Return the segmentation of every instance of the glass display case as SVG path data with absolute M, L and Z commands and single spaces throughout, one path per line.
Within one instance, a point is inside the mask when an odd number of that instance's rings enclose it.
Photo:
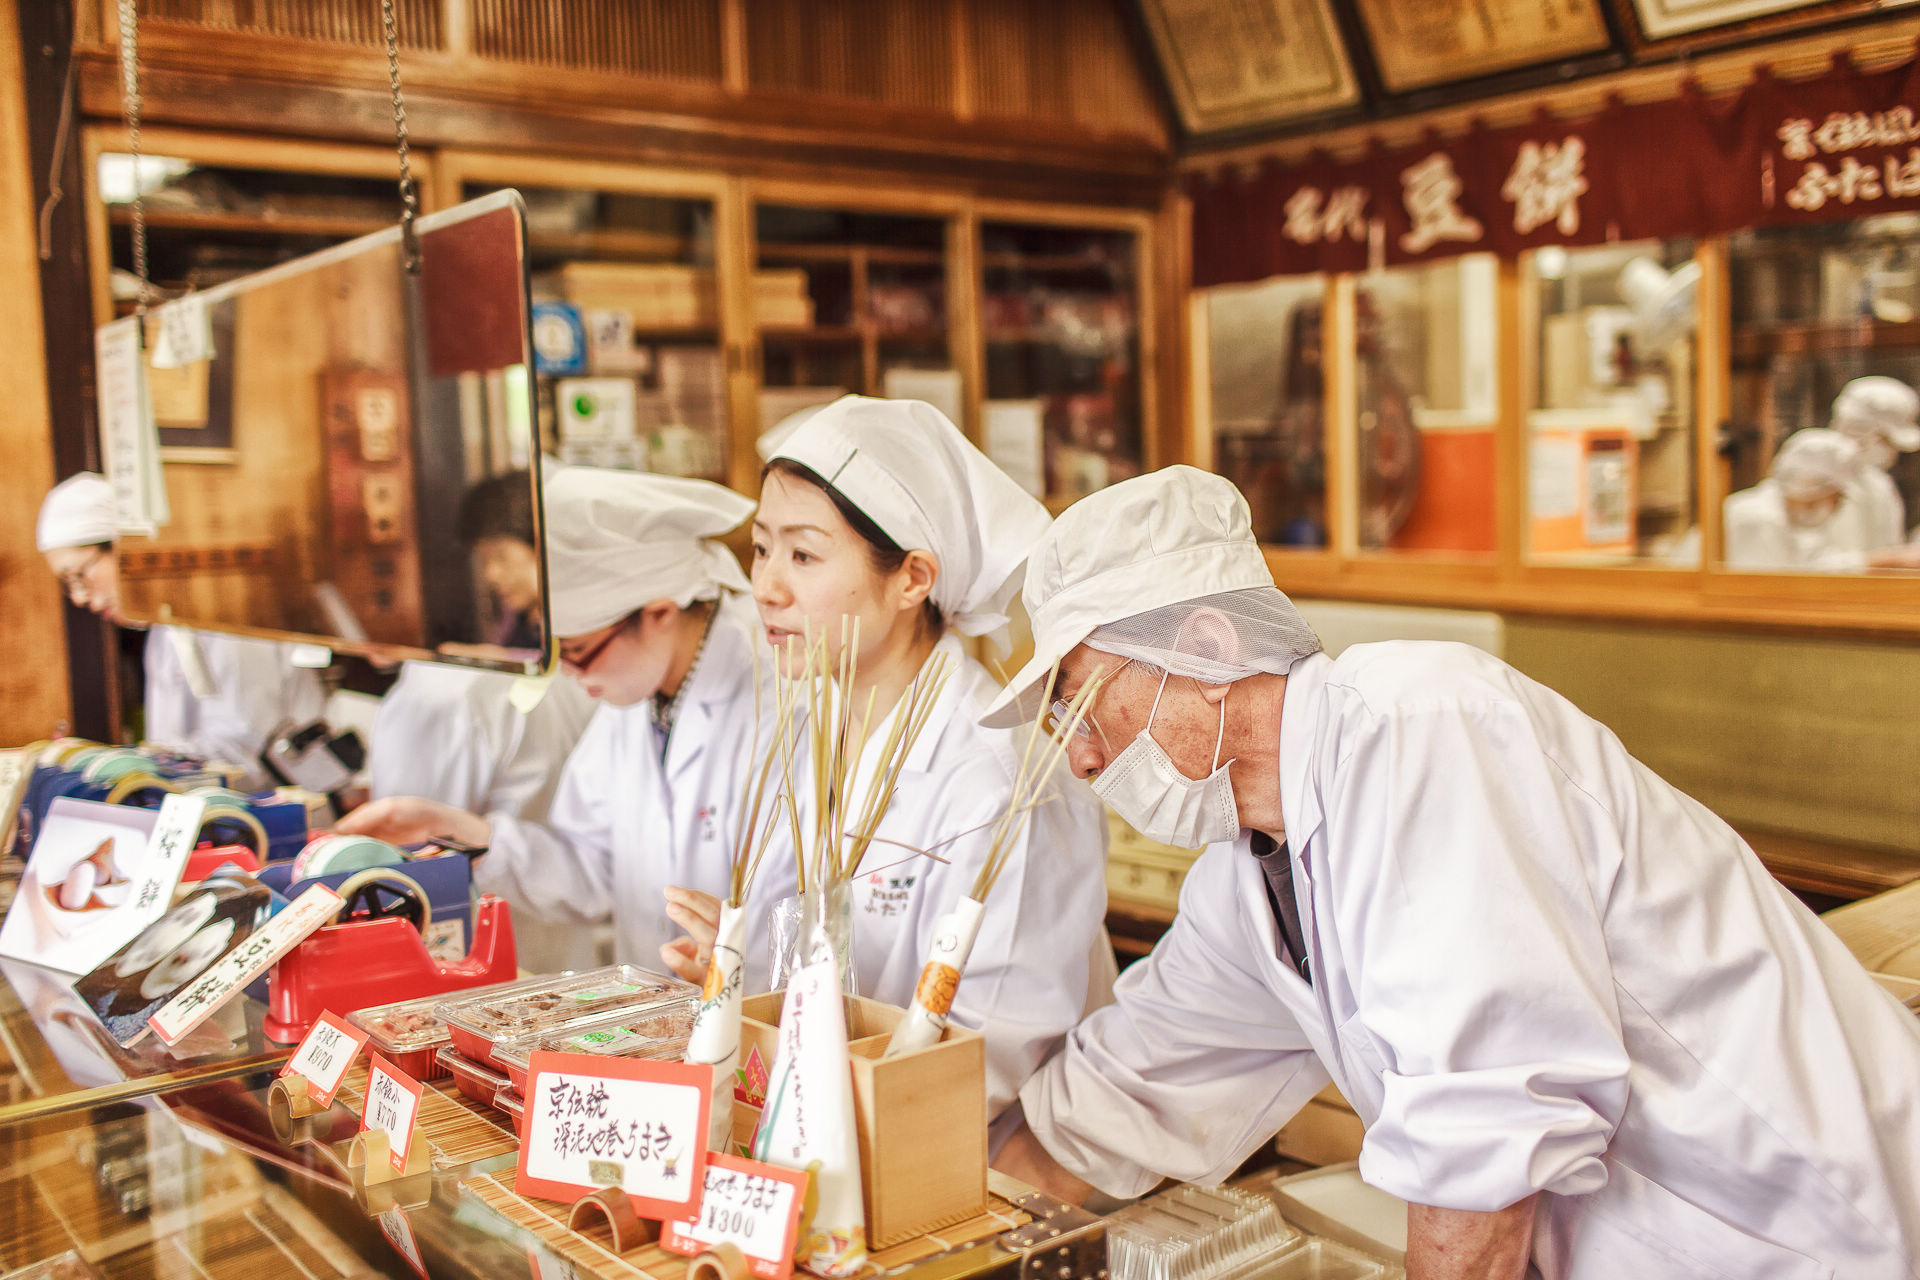
M 1353 439 L 1356 539 L 1358 549 L 1492 557 L 1496 541 L 1494 439 L 1498 416 L 1496 263 L 1490 255 L 1469 255 L 1435 263 L 1372 272 L 1356 278 L 1352 319 L 1353 419 L 1340 425 Z
M 1143 471 L 1146 457 L 1140 300 L 1142 237 L 1132 230 L 983 219 L 980 224 L 981 320 L 985 354 L 982 438 L 989 455 L 1056 507 Z
M 1572 250 L 1549 248 L 1530 255 L 1524 277 L 1532 304 L 1535 377 L 1527 417 L 1527 556 L 1538 563 L 1698 565 L 1701 551 L 1696 527 L 1695 361 L 1699 272 L 1691 239 L 1629 243 Z

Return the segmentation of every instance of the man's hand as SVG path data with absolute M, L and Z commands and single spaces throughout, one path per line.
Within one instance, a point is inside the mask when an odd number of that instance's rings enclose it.
M 1075 1205 L 1083 1204 L 1096 1189 L 1067 1170 L 1053 1158 L 1023 1121 L 1002 1146 L 992 1165 L 999 1171 L 1024 1182 L 1062 1202 Z
M 704 982 L 718 925 L 721 904 L 717 898 L 697 890 L 670 885 L 665 891 L 668 917 L 688 934 L 662 945 L 659 952 L 663 961 L 681 979 L 697 984 Z
M 416 797 L 389 797 L 363 805 L 339 821 L 334 828 L 338 833 L 365 835 L 397 845 L 412 844 L 447 837 L 466 845 L 483 848 L 491 844 L 492 824 L 485 818 L 437 801 Z
M 1535 1212 L 1538 1199 L 1537 1193 L 1503 1210 L 1488 1212 L 1453 1210 L 1415 1204 L 1408 1205 L 1407 1280 L 1520 1280 L 1525 1274 L 1531 1252 Z

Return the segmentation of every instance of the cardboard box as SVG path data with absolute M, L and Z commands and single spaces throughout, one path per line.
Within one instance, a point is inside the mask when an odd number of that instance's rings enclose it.
M 869 1249 L 882 1249 L 986 1212 L 987 1146 L 984 1041 L 978 1033 L 950 1024 L 939 1043 L 918 1052 L 882 1060 L 888 1038 L 905 1011 L 863 997 L 845 997 Z M 784 991 L 748 997 L 743 1003 L 742 1061 L 756 1050 L 770 1067 L 776 1057 L 779 1019 Z M 735 1139 L 741 1142 L 758 1125 L 758 1109 L 735 1101 Z

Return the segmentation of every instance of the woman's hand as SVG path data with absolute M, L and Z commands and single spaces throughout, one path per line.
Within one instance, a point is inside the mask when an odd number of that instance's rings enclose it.
M 697 890 L 671 885 L 665 891 L 668 917 L 688 935 L 661 946 L 660 953 L 663 962 L 678 976 L 697 985 L 704 982 L 717 930 L 721 904 L 717 898 Z
M 485 818 L 440 802 L 418 797 L 389 797 L 360 806 L 338 822 L 333 829 L 339 833 L 365 835 L 399 845 L 419 843 L 445 837 L 469 846 L 484 848 L 491 843 L 491 823 Z

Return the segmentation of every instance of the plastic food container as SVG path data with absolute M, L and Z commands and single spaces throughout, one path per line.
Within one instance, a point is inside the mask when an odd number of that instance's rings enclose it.
M 509 1117 L 519 1138 L 525 1141 L 525 1107 L 523 1097 L 516 1091 L 508 1087 L 502 1089 L 494 1096 L 493 1105 Z
M 435 1011 L 445 1022 L 455 1047 L 472 1062 L 498 1067 L 493 1051 L 497 1042 L 528 1036 L 613 1012 L 636 1013 L 698 996 L 696 987 L 677 979 L 624 963 L 575 974 L 552 976 L 477 994 L 465 993 L 437 1004 Z
M 507 1078 L 499 1073 L 464 1058 L 449 1043 L 436 1053 L 435 1060 L 443 1071 L 452 1075 L 461 1094 L 481 1105 L 492 1105 L 499 1090 L 508 1084 Z
M 436 1008 L 447 1000 L 446 995 L 434 995 L 360 1010 L 347 1015 L 348 1022 L 369 1032 L 369 1045 L 414 1079 L 423 1081 L 441 1078 L 446 1072 L 436 1061 L 437 1050 L 450 1043 L 450 1032 Z M 465 990 L 459 993 L 462 999 L 504 995 L 519 986 L 551 981 L 546 978 Z
M 531 1054 L 538 1051 L 602 1055 L 612 1057 L 676 1061 L 683 1057 L 693 1024 L 696 1001 L 689 997 L 639 1013 L 627 1010 L 496 1043 L 494 1050 L 494 1062 L 505 1072 L 515 1090 L 524 1093 Z
M 1398 1280 L 1405 1272 L 1391 1264 L 1372 1258 L 1333 1241 L 1317 1237 L 1307 1237 L 1301 1245 L 1276 1260 L 1245 1272 L 1243 1280 Z

